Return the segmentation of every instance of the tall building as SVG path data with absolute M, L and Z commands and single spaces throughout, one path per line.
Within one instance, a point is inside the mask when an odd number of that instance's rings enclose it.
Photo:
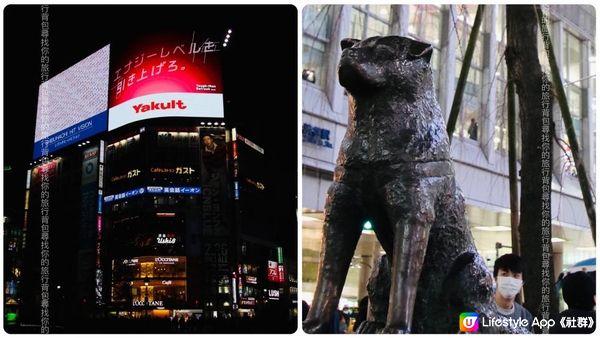
M 255 166 L 263 166 L 265 149 L 251 141 L 255 131 L 228 127 L 225 115 L 223 81 L 221 74 L 221 55 L 227 45 L 221 39 L 232 34 L 231 29 L 211 36 L 195 31 L 148 33 L 131 38 L 117 39 L 40 85 L 33 160 L 28 175 L 23 236 L 23 322 L 39 324 L 41 312 L 47 304 L 54 325 L 69 327 L 81 319 L 115 317 L 190 318 L 221 319 L 264 316 L 279 311 L 282 321 L 294 319 L 297 294 L 295 254 L 275 236 L 265 233 L 276 226 L 274 218 L 258 217 L 257 211 L 268 205 L 265 189 L 272 189 Z
M 310 301 L 315 288 L 321 244 L 323 213 L 327 190 L 332 182 L 336 158 L 347 126 L 348 98 L 337 78 L 337 64 L 341 55 L 340 41 L 345 38 L 361 39 L 378 35 L 401 35 L 430 43 L 434 49 L 431 62 L 438 101 L 447 119 L 478 5 L 310 5 L 303 8 L 302 137 L 302 190 L 303 300 Z M 478 249 L 490 267 L 498 256 L 511 251 L 510 215 L 507 148 L 506 66 L 504 52 L 506 44 L 505 5 L 487 5 L 465 88 L 463 100 L 451 147 L 458 184 L 465 196 L 467 217 Z M 584 162 L 592 182 L 596 180 L 595 81 L 595 9 L 591 6 L 559 5 L 547 7 L 556 57 L 559 64 Z M 560 146 L 554 143 L 552 195 L 552 239 L 556 274 L 577 262 L 595 255 L 595 248 L 559 108 L 555 105 L 553 112 Z M 366 282 L 375 261 L 383 252 L 371 229 L 371 224 L 365 224 L 344 288 L 340 305 L 356 306 L 358 300 L 366 295 Z M 542 44 L 538 43 L 539 56 L 545 71 L 550 70 Z

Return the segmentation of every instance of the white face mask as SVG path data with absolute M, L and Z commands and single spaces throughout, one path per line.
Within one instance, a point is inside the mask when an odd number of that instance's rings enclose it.
M 519 292 L 524 282 L 520 279 L 516 279 L 511 277 L 497 276 L 497 288 L 501 295 L 505 298 L 511 299 L 515 297 Z

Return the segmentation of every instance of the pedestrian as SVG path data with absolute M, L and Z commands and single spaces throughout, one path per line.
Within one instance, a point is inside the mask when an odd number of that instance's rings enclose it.
M 353 326 L 353 332 L 357 332 L 362 322 L 366 320 L 368 308 L 368 296 L 365 296 L 359 301 L 358 306 L 358 314 L 357 314 L 355 322 Z
M 578 272 L 568 274 L 562 281 L 562 293 L 564 301 L 568 304 L 568 309 L 560 313 L 555 320 L 555 325 L 550 329 L 550 333 L 593 333 L 595 329 L 596 314 L 594 309 L 596 304 L 595 279 L 590 274 L 583 271 L 576 271 Z
M 516 297 L 522 289 L 524 277 L 525 265 L 521 257 L 513 253 L 503 255 L 496 260 L 494 266 L 494 276 L 497 286 L 495 296 L 497 314 L 503 317 L 511 318 L 517 321 L 524 318 L 527 322 L 527 330 L 532 332 L 532 327 L 533 317 L 530 312 L 521 305 L 515 301 Z
M 474 118 L 472 118 L 468 130 L 469 138 L 473 140 L 477 140 L 478 129 L 478 125 Z

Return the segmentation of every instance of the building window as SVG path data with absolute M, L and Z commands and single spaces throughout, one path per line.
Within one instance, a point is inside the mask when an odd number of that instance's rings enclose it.
M 563 39 L 563 81 L 566 82 L 568 102 L 579 144 L 582 145 L 582 130 L 581 126 L 582 112 L 582 81 L 582 64 L 581 60 L 582 56 L 582 43 L 578 38 L 566 31 L 565 32 L 565 39 Z
M 356 5 L 352 7 L 351 24 L 351 30 L 350 28 L 351 37 L 362 40 L 363 39 L 374 36 L 382 36 L 389 35 L 390 31 L 391 13 L 391 5 Z
M 476 141 L 480 139 L 482 118 L 481 113 L 481 107 L 483 69 L 483 44 L 484 40 L 480 28 L 467 80 L 464 91 L 461 110 L 458 119 L 454 132 L 455 135 L 470 139 Z M 457 44 L 460 50 L 457 54 L 456 66 L 455 70 L 456 74 L 456 83 L 458 81 L 470 36 L 472 26 L 477 10 L 477 5 L 459 5 L 458 10 L 458 15 L 455 22 L 457 38 Z M 481 27 L 485 27 L 483 23 Z
M 331 34 L 331 20 L 334 8 L 332 5 L 307 5 L 303 11 L 303 69 L 302 76 L 303 80 L 316 84 L 323 88 L 326 72 L 326 50 Z
M 496 79 L 496 118 L 494 134 L 494 149 L 498 151 L 507 152 L 508 150 L 508 135 L 507 112 L 507 86 L 506 82 L 497 74 Z
M 440 47 L 441 25 L 441 9 L 439 5 L 409 5 L 409 24 L 408 28 L 409 36 L 414 39 L 430 43 L 434 49 L 430 63 L 432 68 L 434 84 L 436 88 L 436 93 L 439 97 L 439 67 L 441 51 Z
M 583 150 L 582 119 L 583 104 L 582 91 L 582 43 L 576 36 L 565 30 L 562 47 L 563 49 L 562 75 L 566 92 L 569 107 L 580 151 Z M 564 173 L 576 176 L 576 170 L 575 163 L 570 148 L 565 127 L 561 136 L 561 140 L 563 150 L 561 156 L 565 165 L 562 166 Z
M 507 67 L 503 58 L 497 63 L 498 67 L 498 70 L 495 75 L 496 87 L 496 117 L 494 135 L 494 149 L 498 151 L 508 153 L 508 102 Z M 521 161 L 521 135 L 519 111 L 518 95 L 515 94 L 515 139 L 517 160 Z M 504 46 L 502 46 L 502 50 L 498 52 L 504 54 Z
M 418 37 L 425 41 L 434 45 L 439 46 L 441 21 L 440 20 L 440 5 L 409 5 L 409 22 L 408 31 L 411 36 Z

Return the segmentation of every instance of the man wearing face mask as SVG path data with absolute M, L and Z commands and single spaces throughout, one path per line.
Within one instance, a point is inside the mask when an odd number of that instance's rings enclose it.
M 533 317 L 530 312 L 521 305 L 515 302 L 515 298 L 520 291 L 523 285 L 524 262 L 518 255 L 512 254 L 505 254 L 496 260 L 494 266 L 494 277 L 497 285 L 496 290 L 495 297 L 497 312 L 500 315 L 507 318 L 511 318 L 515 320 L 526 319 L 528 324 L 527 329 L 532 332 L 532 327 Z

